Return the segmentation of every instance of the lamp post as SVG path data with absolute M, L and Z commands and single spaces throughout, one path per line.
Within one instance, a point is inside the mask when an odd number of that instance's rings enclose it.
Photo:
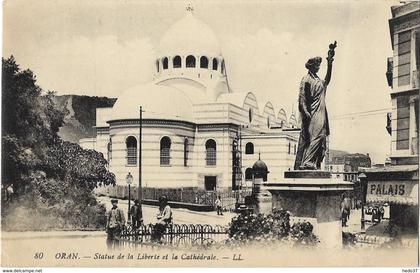
M 138 199 L 140 203 L 140 212 L 142 216 L 142 201 L 143 197 L 142 192 L 142 127 L 143 115 L 142 117 L 143 110 L 142 106 L 140 106 L 139 111 L 139 149 L 138 176 L 139 183 L 138 188 Z
M 364 173 L 360 173 L 358 177 L 360 181 L 361 191 L 362 189 L 362 198 L 361 217 L 361 231 L 364 232 L 365 232 L 365 218 L 364 207 L 366 202 L 367 186 L 367 177 Z
M 130 210 L 131 194 L 131 184 L 133 181 L 133 177 L 130 172 L 129 172 L 127 176 L 126 177 L 126 182 L 128 185 L 128 222 L 131 223 L 130 214 Z

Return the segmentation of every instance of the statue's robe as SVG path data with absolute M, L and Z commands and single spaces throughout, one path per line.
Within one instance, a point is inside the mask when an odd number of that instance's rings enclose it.
M 299 94 L 299 110 L 301 114 L 301 130 L 294 168 L 295 170 L 300 169 L 319 169 L 325 155 L 326 145 L 326 138 L 329 134 L 329 128 L 328 117 L 325 102 L 326 89 L 327 87 L 325 81 L 320 79 L 318 76 L 309 73 L 304 76 L 301 82 Z M 305 108 L 311 115 L 311 118 L 306 118 L 303 112 Z

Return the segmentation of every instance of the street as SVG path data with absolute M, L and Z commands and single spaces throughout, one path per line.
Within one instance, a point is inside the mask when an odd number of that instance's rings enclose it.
M 223 216 L 217 215 L 217 211 L 207 212 L 201 212 L 191 211 L 186 209 L 176 208 L 172 208 L 173 218 L 173 223 L 178 224 L 201 224 L 216 225 L 220 225 L 224 226 L 230 223 L 231 219 L 237 214 L 229 212 L 224 212 Z M 156 215 L 158 212 L 158 207 L 146 205 L 142 206 L 143 211 L 143 215 L 144 223 L 147 224 L 152 223 L 153 225 L 156 221 Z M 100 203 L 105 204 L 107 211 L 112 207 L 110 202 L 111 198 L 104 196 L 100 196 L 96 198 Z M 118 207 L 124 211 L 124 214 L 127 218 L 128 208 L 128 200 L 122 200 L 120 199 L 118 203 Z M 131 205 L 134 203 L 132 201 Z

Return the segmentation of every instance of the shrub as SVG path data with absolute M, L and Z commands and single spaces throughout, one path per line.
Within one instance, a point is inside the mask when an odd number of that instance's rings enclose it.
M 228 233 L 230 238 L 227 242 L 227 244 L 232 246 L 253 243 L 261 243 L 264 245 L 272 243 L 284 242 L 292 245 L 293 246 L 300 246 L 304 245 L 311 246 L 318 244 L 318 239 L 312 232 L 314 227 L 309 223 L 305 222 L 301 223 L 296 223 L 291 226 L 290 223 L 290 213 L 281 209 L 275 209 L 272 213 L 267 215 L 261 214 L 256 214 L 249 212 L 245 212 L 233 218 L 230 224 Z
M 356 240 L 357 242 L 356 235 L 348 232 L 342 232 L 342 239 L 343 245 L 345 248 L 349 248 L 357 246 L 356 245 Z

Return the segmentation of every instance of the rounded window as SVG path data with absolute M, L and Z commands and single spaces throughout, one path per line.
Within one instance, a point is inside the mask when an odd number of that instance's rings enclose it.
M 206 152 L 206 165 L 209 166 L 215 166 L 216 164 L 216 142 L 212 139 L 208 139 L 205 144 Z
M 126 140 L 126 153 L 127 165 L 136 165 L 137 163 L 137 141 L 135 137 L 133 136 L 129 136 Z
M 188 57 L 187 55 L 186 62 L 186 67 L 193 68 L 196 66 L 196 60 L 194 56 L 190 55 Z
M 160 165 L 166 166 L 164 165 L 170 165 L 170 154 L 171 144 L 171 140 L 170 138 L 165 136 L 165 137 L 162 138 L 160 142 Z
M 207 70 L 208 66 L 208 58 L 204 56 L 203 55 L 200 59 L 200 68 L 206 68 Z
M 252 180 L 253 171 L 252 168 L 247 168 L 245 172 L 245 180 Z
M 180 68 L 181 66 L 181 57 L 179 56 L 175 56 L 173 60 L 173 68 Z
M 212 69 L 216 71 L 217 71 L 218 67 L 218 61 L 215 57 L 213 60 Z
M 245 147 L 245 154 L 254 154 L 254 146 L 252 142 L 248 142 Z
M 168 69 L 168 58 L 166 57 L 164 58 L 163 59 L 163 69 Z

